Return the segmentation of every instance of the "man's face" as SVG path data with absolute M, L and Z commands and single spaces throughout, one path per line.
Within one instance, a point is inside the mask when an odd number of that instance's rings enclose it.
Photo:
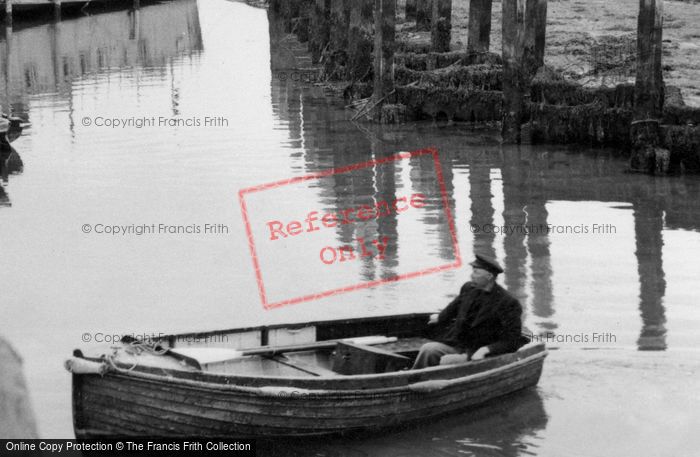
M 471 280 L 477 287 L 482 288 L 487 286 L 494 276 L 489 272 L 483 269 L 479 268 L 473 268 L 471 276 Z

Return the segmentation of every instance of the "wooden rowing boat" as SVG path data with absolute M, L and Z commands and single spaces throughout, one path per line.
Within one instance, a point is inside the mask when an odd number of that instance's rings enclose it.
M 76 350 L 65 366 L 73 373 L 73 418 L 76 438 L 128 436 L 234 436 L 239 437 L 337 434 L 350 431 L 385 428 L 447 414 L 473 407 L 498 397 L 536 385 L 540 377 L 546 352 L 543 343 L 527 343 L 517 352 L 483 360 L 413 370 L 407 369 L 426 338 L 428 314 L 405 315 L 235 329 L 201 333 L 170 335 L 148 342 L 125 338 L 118 347 L 86 352 Z

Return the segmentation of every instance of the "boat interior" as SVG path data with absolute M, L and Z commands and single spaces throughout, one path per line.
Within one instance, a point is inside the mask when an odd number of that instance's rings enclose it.
M 427 313 L 379 318 L 371 318 L 237 329 L 212 332 L 172 335 L 166 336 L 154 341 L 145 341 L 125 335 L 118 346 L 111 346 L 111 360 L 123 368 L 134 369 L 139 366 L 151 370 L 158 369 L 257 377 L 334 377 L 352 375 L 388 373 L 410 368 L 421 346 L 430 340 Z M 77 357 L 100 358 L 100 354 L 87 354 L 77 351 Z

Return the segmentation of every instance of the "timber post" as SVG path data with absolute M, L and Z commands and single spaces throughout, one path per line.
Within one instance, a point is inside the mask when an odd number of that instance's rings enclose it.
M 415 0 L 416 31 L 431 31 L 432 4 L 432 0 Z
M 13 0 L 5 0 L 5 14 L 4 19 L 6 24 L 10 24 L 12 23 L 13 5 Z
M 395 42 L 395 0 L 374 0 L 374 23 L 375 27 L 374 42 L 374 82 L 372 102 L 376 106 L 373 115 L 375 121 L 384 122 L 383 105 L 393 103 L 395 99 L 394 92 L 394 64 Z
M 537 72 L 544 64 L 544 57 L 546 32 L 547 0 L 527 0 L 526 5 L 526 11 L 522 49 L 523 70 L 525 81 L 525 87 L 529 89 L 530 82 Z
M 406 9 L 405 10 L 405 20 L 408 22 L 415 22 L 416 20 L 416 4 L 417 0 L 405 0 Z
M 523 110 L 522 63 L 521 40 L 524 18 L 525 0 L 502 0 L 502 47 L 503 69 L 503 103 L 502 138 L 504 143 L 520 143 L 520 127 Z
M 293 26 L 295 32 L 300 43 L 308 43 L 310 36 L 310 16 L 314 7 L 313 0 L 301 0 L 299 3 L 298 15 L 295 20 L 295 24 Z
M 451 33 L 452 0 L 432 0 L 431 33 L 431 50 L 434 52 L 446 52 L 450 51 Z
M 61 20 L 61 0 L 53 0 L 53 17 L 54 21 L 58 21 L 57 22 Z
M 469 12 L 468 33 L 467 51 L 469 55 L 476 54 L 480 54 L 488 52 L 490 47 L 491 19 L 492 13 L 492 0 L 470 0 Z
M 523 121 L 526 104 L 530 96 L 530 84 L 538 69 L 544 65 L 544 59 L 546 28 L 547 0 L 503 0 L 503 20 L 502 24 L 503 48 L 503 111 L 502 134 L 503 142 L 520 144 L 521 140 L 521 125 Z
M 636 74 L 633 119 L 630 131 L 631 133 L 632 153 L 630 164 L 632 170 L 639 171 L 663 173 L 667 172 L 670 164 L 670 154 L 667 150 L 660 148 L 660 120 L 662 116 L 664 97 L 664 92 L 662 64 L 663 0 L 640 0 L 640 9 L 638 19 L 637 54 L 637 69 Z
M 311 10 L 312 23 L 309 27 L 309 40 L 308 47 L 311 54 L 312 63 L 317 64 L 320 60 L 323 49 L 328 43 L 330 39 L 330 0 L 315 0 Z
M 347 51 L 348 49 L 348 62 L 346 70 L 346 79 L 353 81 L 358 81 L 369 75 L 372 68 L 372 56 L 374 17 L 374 7 L 375 0 L 350 0 L 349 26 Z
M 408 0 L 396 0 L 396 16 L 395 23 L 402 23 L 406 22 L 407 14 L 407 4 Z
M 347 55 L 349 24 L 349 5 L 351 0 L 330 0 L 329 21 L 329 39 L 324 58 L 325 73 L 332 78 L 336 77 L 341 78 L 346 75 L 340 73 L 345 72 L 345 67 L 347 63 Z

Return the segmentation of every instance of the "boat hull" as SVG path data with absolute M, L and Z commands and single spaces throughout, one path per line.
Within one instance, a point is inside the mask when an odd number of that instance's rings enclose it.
M 276 383 L 272 380 L 257 380 L 249 386 L 195 379 L 181 379 L 171 376 L 135 372 L 110 372 L 102 376 L 95 374 L 73 374 L 73 400 L 75 433 L 77 438 L 136 436 L 258 437 L 323 435 L 370 429 L 374 430 L 437 417 L 478 406 L 493 399 L 536 385 L 540 377 L 546 352 L 541 344 L 533 347 L 487 361 L 467 364 L 462 367 L 437 367 L 392 375 L 377 375 L 341 377 L 337 380 L 286 380 Z M 474 369 L 479 363 L 483 365 L 483 370 Z

